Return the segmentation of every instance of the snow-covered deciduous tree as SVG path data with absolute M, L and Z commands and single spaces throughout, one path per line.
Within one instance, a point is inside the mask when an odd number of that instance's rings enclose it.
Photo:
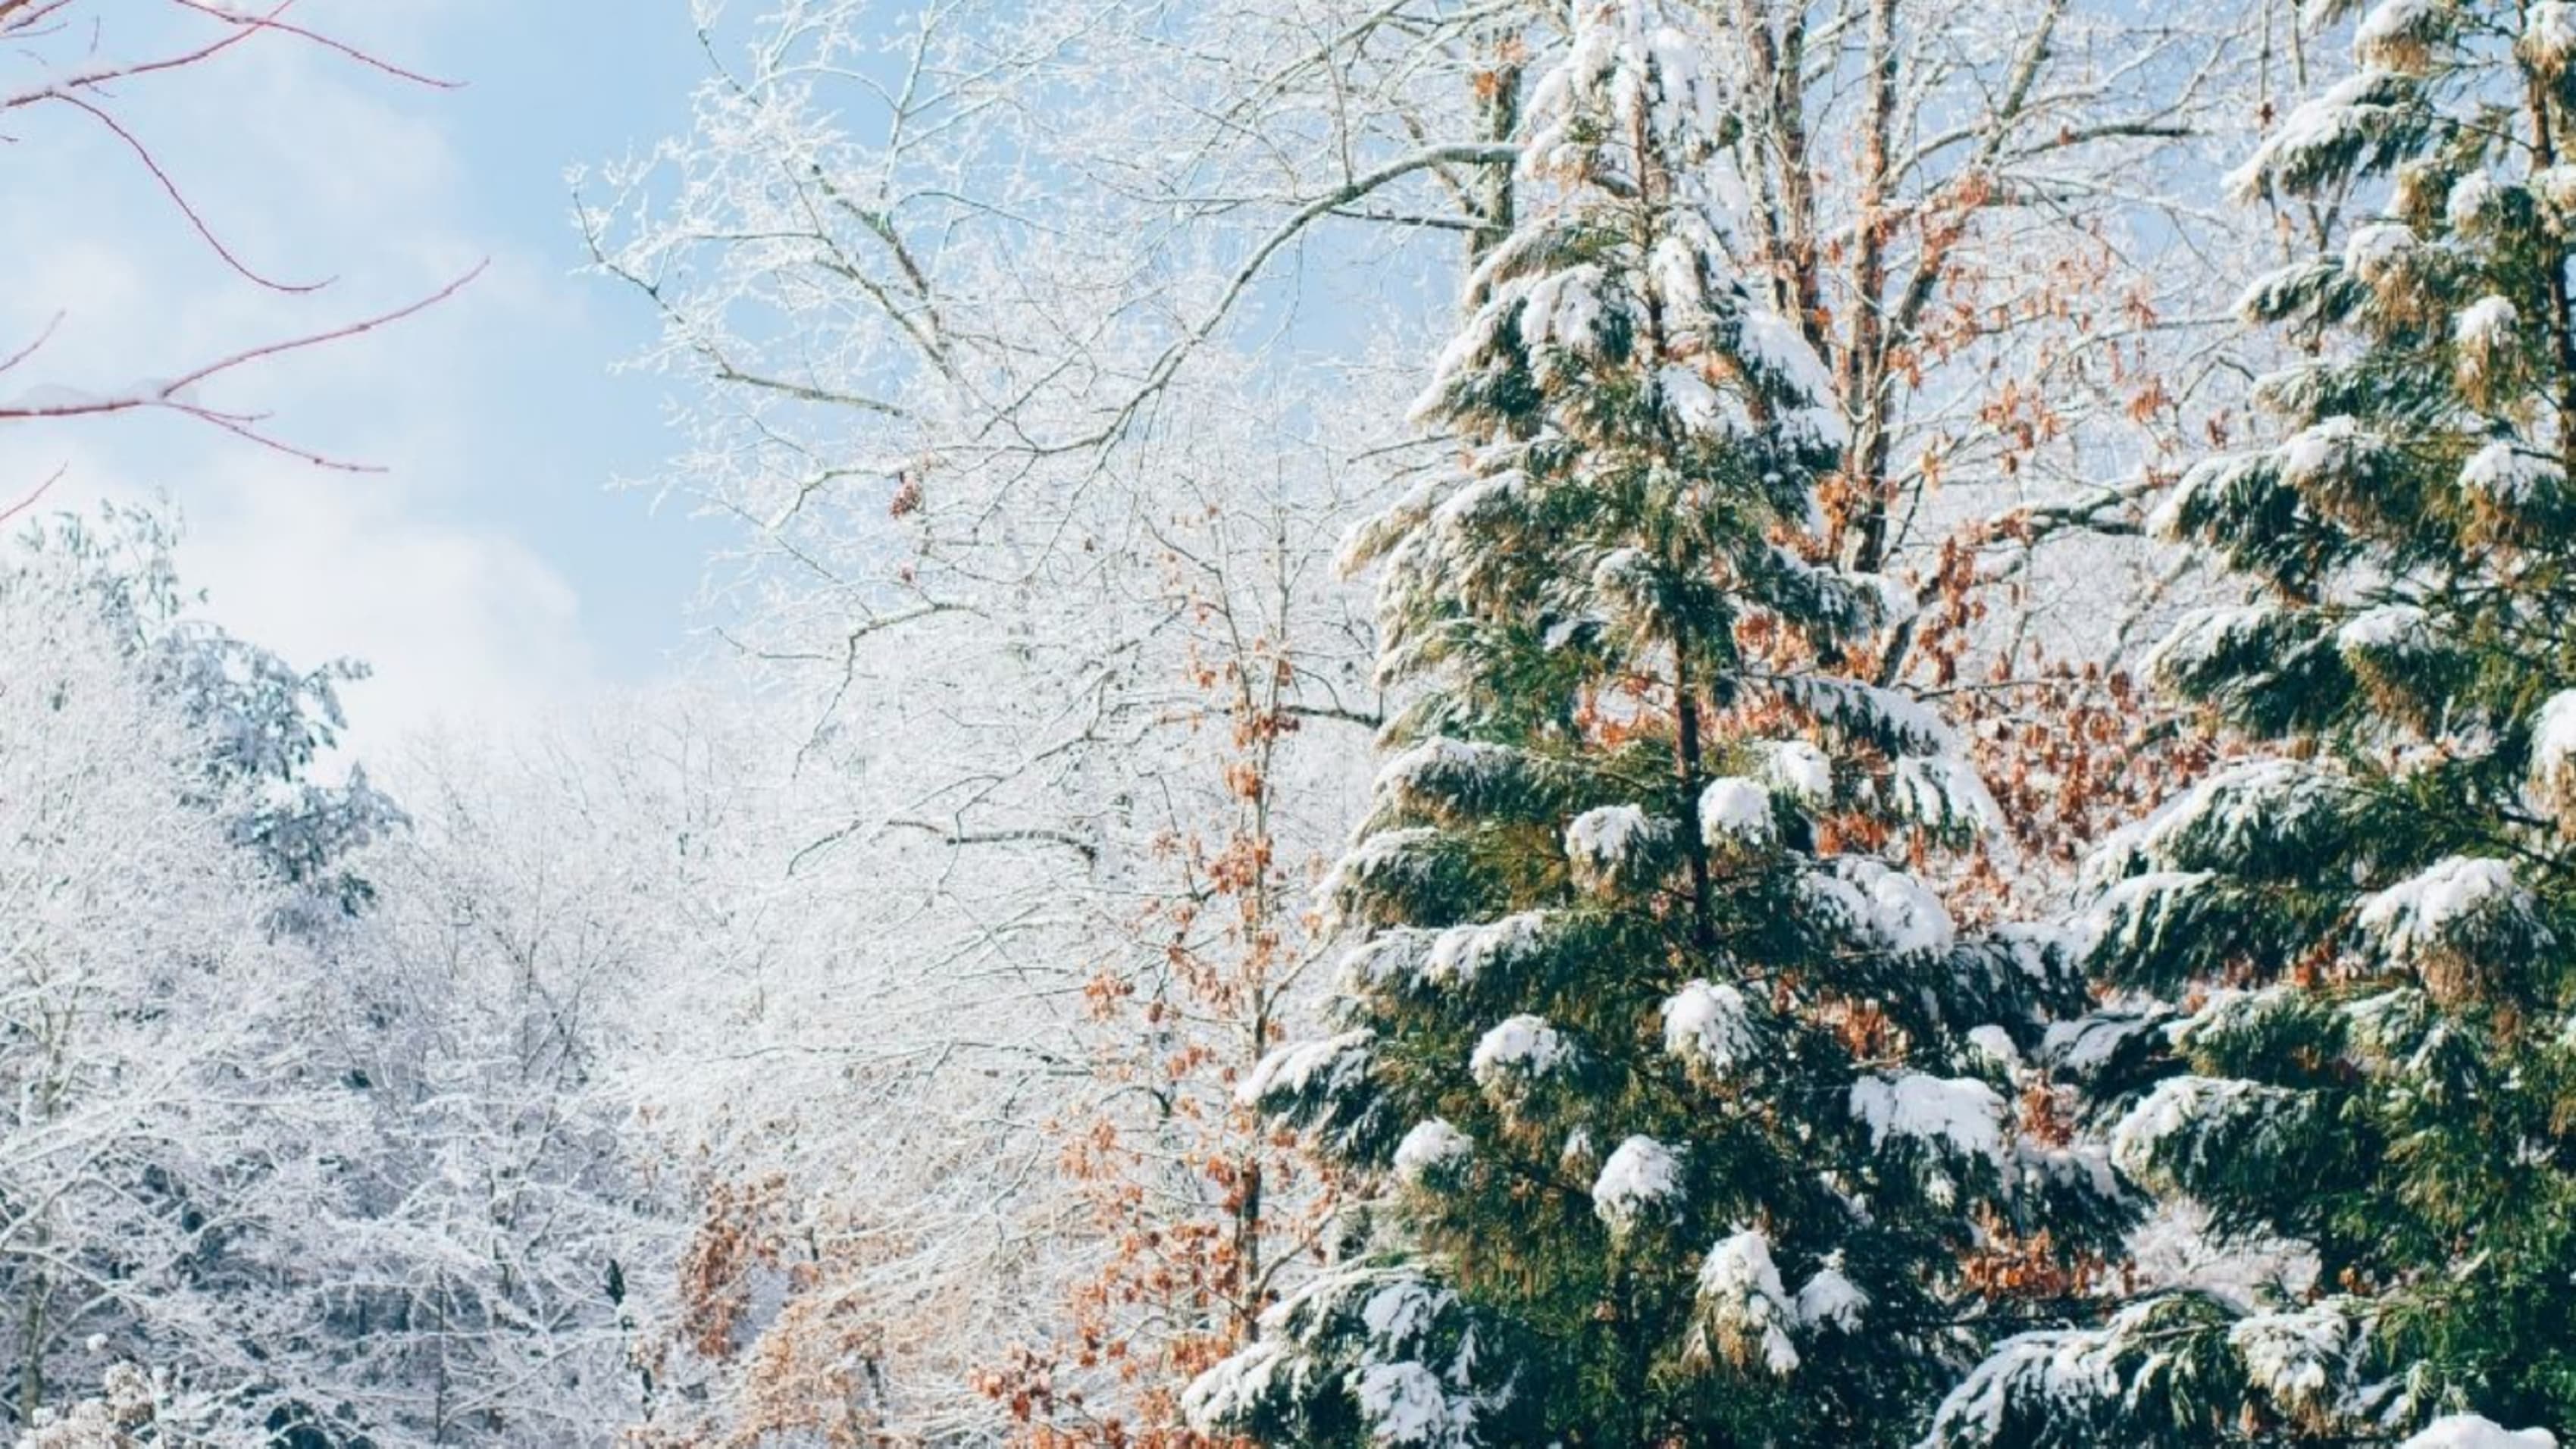
M 500 810 L 491 787 L 440 793 L 430 827 L 417 832 L 354 767 L 337 783 L 316 778 L 339 724 L 336 686 L 351 670 L 299 671 L 194 616 L 170 566 L 171 531 L 153 516 L 111 512 L 103 520 L 51 519 L 0 570 L 0 890 L 8 903 L 0 953 L 0 1077 L 11 1112 L 0 1132 L 0 1278 L 10 1310 L 0 1340 L 11 1423 L 45 1443 L 79 1443 L 93 1429 L 160 1443 L 265 1443 L 273 1433 L 387 1444 L 604 1441 L 641 1403 L 613 1263 L 668 1261 L 676 1217 L 639 1177 L 620 1099 L 601 1086 L 606 1019 L 649 954 L 632 943 L 661 924 L 652 886 L 579 867 L 620 856 L 587 847 L 581 813 L 556 805 L 552 835 Z
M 671 929 L 689 908 L 681 831 L 660 834 L 611 773 L 573 755 L 458 748 L 424 751 L 404 773 L 412 824 L 359 858 L 372 900 L 362 917 L 330 930 L 326 1010 L 317 1048 L 362 1105 L 364 1119 L 347 1167 L 352 1187 L 297 1269 L 307 1292 L 326 1306 L 344 1383 L 375 1443 L 604 1444 L 644 1415 L 648 1387 L 636 1364 L 644 1298 L 669 1277 L 683 1200 L 652 1177 L 655 1158 L 616 1077 L 633 1059 L 634 1005 L 643 984 L 688 969 L 687 939 Z
M 2147 514 L 2193 452 L 2237 425 L 2245 374 L 2268 344 L 2246 337 L 2226 312 L 2239 280 L 2278 246 L 2268 220 L 2215 205 L 2217 172 L 2310 65 L 2304 36 L 2267 2 L 2156 9 L 2075 0 L 1985 5 L 1976 0 L 1739 1 L 1715 47 L 1745 100 L 1732 149 L 1749 184 L 1748 247 L 1758 281 L 1826 361 L 1849 433 L 1822 492 L 1834 557 L 1899 579 L 1916 606 L 1887 633 L 1869 667 L 1881 684 L 1909 678 L 1959 727 L 2009 816 L 2016 849 L 1966 861 L 1971 911 L 2063 885 L 2080 846 L 2189 781 L 2209 751 L 2168 712 L 2143 713 L 2133 669 L 2143 643 L 2204 585 L 2189 556 L 2142 537 Z
M 1038 1445 L 1198 1446 L 1219 1443 L 1184 1424 L 1177 1397 L 1198 1372 L 1244 1343 L 1261 1309 L 1312 1264 L 1325 1186 L 1274 1129 L 1233 1099 L 1233 1087 L 1285 1033 L 1305 1027 L 1327 944 L 1313 930 L 1308 891 L 1366 786 L 1362 744 L 1377 715 L 1374 693 L 1356 673 L 1363 630 L 1340 592 L 1317 580 L 1349 503 L 1333 483 L 1333 452 L 1258 423 L 1248 410 L 1226 425 L 1203 426 L 1147 450 L 1172 490 L 1172 510 L 1150 526 L 1163 597 L 1193 620 L 1163 711 L 1167 722 L 1139 790 L 1138 825 L 1155 827 L 1150 854 L 1136 872 L 1137 918 L 1088 982 L 1080 1038 L 1096 1079 L 1068 1092 L 1058 1120 L 1065 1182 L 1095 1220 L 1056 1250 L 1098 1272 L 1074 1283 L 1066 1321 L 1021 1346 L 989 1382 Z
M 2095 971 L 2130 998 L 2061 1034 L 2055 1065 L 2091 1091 L 2122 1169 L 2202 1211 L 2220 1241 L 2266 1249 L 2288 1270 L 2244 1293 L 2180 1287 L 2118 1302 L 2104 1318 L 2009 1341 L 1951 1397 L 1936 1445 L 2249 1442 L 2524 1442 L 2458 1412 L 2565 1427 L 2576 1410 L 2565 1325 L 2571 1312 L 2570 931 L 2565 775 L 2575 717 L 2565 642 L 2576 344 L 2566 279 L 2576 200 L 2564 159 L 2576 138 L 2576 16 L 2564 6 L 2381 0 L 2310 8 L 2328 21 L 2349 14 L 2356 71 L 2291 109 L 2233 179 L 2247 201 L 2351 198 L 2376 210 L 2331 249 L 2255 279 L 2241 305 L 2304 350 L 2255 389 L 2278 432 L 2199 463 L 2165 504 L 2160 522 L 2224 563 L 2243 601 L 2187 616 L 2150 658 L 2155 679 L 2259 747 L 2259 756 L 2224 769 L 2099 852 L 2080 921 Z
M 2122 4 L 1889 0 L 1823 5 L 1742 0 L 1720 48 L 1743 77 L 1742 128 L 1732 147 L 1753 193 L 1747 238 L 1762 283 L 1826 361 L 1850 432 L 1822 491 L 1833 557 L 1899 579 L 1915 605 L 1886 633 L 1869 668 L 1881 684 L 1909 678 L 1958 726 L 2008 814 L 2015 849 L 1965 861 L 1970 911 L 2063 885 L 2074 850 L 2192 778 L 2208 751 L 2169 714 L 2142 716 L 2133 665 L 2144 640 L 2200 587 L 2188 556 L 2142 538 L 2144 518 L 2195 447 L 2235 425 L 2248 349 L 2225 304 L 2272 240 L 2263 220 L 2213 206 L 2217 156 L 2237 150 L 2304 56 L 2269 3 L 2144 11 Z
M 289 1274 L 301 1226 L 328 1208 L 342 1179 L 334 1152 L 349 1141 L 353 1098 L 293 1044 L 313 1035 L 320 977 L 305 945 L 270 931 L 281 885 L 227 828 L 244 793 L 215 766 L 215 749 L 137 657 L 133 639 L 80 585 L 73 559 L 37 554 L 0 572 L 0 940 L 0 1262 L 10 1414 L 22 1428 L 64 1383 L 80 1389 L 121 1358 L 178 1372 L 239 1433 L 329 1416 L 333 1405 L 313 1402 L 297 1345 L 312 1326 L 290 1294 L 266 1292 Z
M 2100 1157 L 2025 1133 L 2007 1073 L 2075 984 L 2062 959 L 2028 936 L 1963 942 L 1939 900 L 1880 847 L 1972 836 L 1992 823 L 1986 793 L 1928 710 L 1845 671 L 1896 615 L 1884 579 L 1820 563 L 1816 494 L 1846 435 L 1827 371 L 1796 325 L 1745 280 L 1744 182 L 1721 145 L 1734 98 L 1706 61 L 1707 18 L 1642 2 L 1587 5 L 1523 117 L 1519 220 L 1467 281 L 1469 313 L 1414 410 L 1464 451 L 1351 539 L 1352 561 L 1382 560 L 1379 679 L 1405 699 L 1363 828 L 1324 888 L 1330 910 L 1362 937 L 1338 968 L 1338 1033 L 1283 1046 L 1244 1083 L 1244 1096 L 1305 1130 L 1325 1157 L 1384 1186 L 1346 1222 L 1346 1256 L 1265 1313 L 1262 1337 L 1189 1390 L 1198 1422 L 1276 1443 L 1898 1443 L 1919 1427 L 1993 1290 L 2062 1293 L 2123 1213 Z
M 746 1188 L 788 1171 L 787 1210 L 831 1219 L 823 1238 L 867 1251 L 809 1274 L 902 1328 L 884 1355 L 895 1422 L 917 1433 L 999 1421 L 1042 1362 L 1094 1419 L 1165 1420 L 1183 1369 L 1122 1389 L 1118 1366 L 1085 1362 L 1073 1311 L 1119 1252 L 1066 1148 L 1109 1126 L 1121 1144 L 1091 1165 L 1153 1176 L 1149 1210 L 1178 1242 L 1223 1227 L 1212 1297 L 1162 1319 L 1114 1308 L 1143 1362 L 1212 1333 L 1224 1341 L 1279 1264 L 1260 1239 L 1285 1194 L 1237 1195 L 1249 1163 L 1277 1159 L 1226 1093 L 1313 975 L 1297 917 L 1305 869 L 1348 818 L 1377 701 L 1365 682 L 1366 626 L 1325 565 L 1341 523 L 1376 484 L 1354 457 L 1387 436 L 1383 414 L 1340 417 L 1335 372 L 1287 379 L 1213 335 L 1227 317 L 1257 315 L 1283 248 L 1344 209 L 1404 206 L 1478 153 L 1410 139 L 1400 118 L 1472 113 L 1474 89 L 1449 60 L 1436 99 L 1399 85 L 1395 53 L 1461 42 L 1461 22 L 1434 16 L 1435 41 L 1352 8 L 1322 61 L 1300 17 L 1223 10 L 1169 20 L 1106 6 L 1056 12 L 954 5 L 921 14 L 882 97 L 870 97 L 881 15 L 839 4 L 782 16 L 700 93 L 699 135 L 637 181 L 655 208 L 592 216 L 603 267 L 647 290 L 670 324 L 663 358 L 704 382 L 680 485 L 747 525 L 744 567 L 718 576 L 743 608 L 728 632 L 807 713 L 775 820 L 807 832 L 770 855 L 780 900 L 864 893 L 826 914 L 850 927 L 831 950 L 796 942 L 768 959 L 762 1031 L 834 1047 L 812 1092 L 742 1094 L 804 1118 L 835 1097 L 866 1102 L 786 1165 L 751 1131 L 719 1158 Z M 1282 55 L 1290 83 L 1275 97 L 1218 59 L 1253 35 Z M 867 1142 L 920 1141 L 924 1177 L 865 1168 Z M 1182 1065 L 1171 1116 L 1123 1074 Z M 1152 168 L 1192 148 L 1146 134 L 1203 125 L 1211 152 L 1163 176 Z M 963 1307 L 939 1317 L 892 1311 L 892 1283 Z M 1249 144 L 1225 111 L 1249 106 L 1277 131 Z M 891 1228 L 981 1217 L 977 1228 L 897 1234 Z M 1359 67 L 1385 69 L 1379 83 L 1334 92 Z M 1003 1402 L 956 1395 L 976 1381 L 1005 1389 Z M 1169 1013 L 1139 1040 L 1130 1012 Z
M 2128 532 L 2181 428 L 2224 401 L 2207 266 L 2174 261 L 2238 239 L 2198 208 L 2210 187 L 2193 158 L 2244 125 L 2261 6 L 2215 5 L 2181 17 L 2069 0 L 2007 6 L 1959 0 L 1873 0 L 1825 6 L 1789 0 L 1734 0 L 1718 47 L 1744 98 L 1733 149 L 1750 188 L 1746 243 L 1764 289 L 1834 371 L 1834 401 L 1852 427 L 1827 487 L 1828 535 L 1843 561 L 1870 572 L 1911 554 L 1931 598 L 1933 549 L 1960 523 L 1983 521 L 1982 535 L 1964 540 L 1998 580 L 2027 567 L 2029 546 L 2061 532 Z
M 886 1434 L 965 1442 L 998 1437 L 999 1411 L 974 1389 L 983 1356 L 1027 1329 L 1030 1303 L 1055 1302 L 1044 1246 L 1070 1205 L 1020 1187 L 1045 1170 L 1045 1145 L 1020 1068 L 1022 1053 L 1062 1052 L 1057 1001 L 1001 958 L 973 958 L 976 923 L 943 916 L 922 880 L 913 831 L 833 840 L 859 809 L 847 776 L 812 763 L 813 783 L 794 773 L 804 734 L 765 712 L 722 709 L 682 693 L 634 701 L 545 757 L 504 769 L 512 856 L 537 869 L 561 850 L 571 858 L 540 877 L 521 870 L 510 917 L 551 939 L 549 972 L 607 1037 L 584 1047 L 571 1101 L 615 1104 L 616 1162 L 568 1128 L 558 1164 L 593 1164 L 567 1187 L 610 1181 L 617 1161 L 632 1166 L 633 1233 L 622 1250 L 608 1220 L 557 1245 L 566 1305 L 591 1277 L 632 1322 L 627 1430 L 642 1444 L 762 1444 L 779 1435 L 864 1444 Z M 596 1364 L 610 1346 L 606 1323 L 566 1319 L 558 1341 Z M 963 979 L 934 969 L 949 950 L 976 964 Z

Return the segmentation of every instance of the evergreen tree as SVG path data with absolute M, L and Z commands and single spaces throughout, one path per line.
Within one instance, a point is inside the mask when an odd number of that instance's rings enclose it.
M 16 589 L 74 589 L 94 606 L 100 619 L 206 744 L 200 802 L 226 809 L 228 832 L 291 890 L 279 906 L 275 925 L 309 934 L 369 904 L 374 886 L 347 866 L 357 852 L 407 826 L 406 814 L 353 762 L 337 783 L 316 778 L 316 769 L 347 727 L 338 687 L 370 676 L 365 664 L 343 658 L 306 670 L 191 613 L 204 597 L 180 584 L 173 556 L 180 535 L 174 520 L 150 509 L 106 505 L 95 517 L 69 512 L 34 522 L 18 535 L 19 557 L 0 561 L 0 597 Z
M 2072 972 L 2034 933 L 1963 943 L 1935 893 L 1882 856 L 1890 846 L 1972 834 L 1993 808 L 1936 719 L 1911 700 L 1850 679 L 1893 607 L 1885 582 L 1814 564 L 1814 492 L 1842 437 L 1821 366 L 1791 323 L 1753 300 L 1730 257 L 1739 187 L 1723 156 L 1727 105 L 1683 24 L 1650 0 L 1584 5 L 1562 59 L 1533 94 L 1522 148 L 1523 220 L 1470 277 L 1471 318 L 1440 359 L 1417 414 L 1461 439 L 1465 465 L 1354 535 L 1354 561 L 1382 560 L 1381 677 L 1405 696 L 1368 820 L 1324 889 L 1330 912 L 1362 938 L 1338 978 L 1342 1033 L 1272 1053 L 1242 1088 L 1364 1181 L 1384 1184 L 1339 1266 L 1268 1312 L 1259 1341 L 1194 1384 L 1188 1402 L 1201 1424 L 1294 1444 L 1849 1445 L 1904 1442 L 1975 1346 L 1985 1287 L 2011 1282 L 2057 1293 L 2122 1213 L 2102 1157 L 2026 1135 L 2009 1074 L 2048 1010 L 2068 1006 Z
M 2101 851 L 2083 921 L 2093 969 L 2131 1004 L 2061 1035 L 2059 1064 L 2093 1093 L 2122 1169 L 2205 1212 L 2221 1243 L 2268 1253 L 2282 1269 L 2253 1297 L 2177 1289 L 2132 1297 L 2103 1322 L 2011 1340 L 1944 1405 L 1936 1445 L 2043 1445 L 2346 1442 L 2521 1443 L 2486 1420 L 2576 1426 L 2576 915 L 2576 501 L 2567 484 L 2576 437 L 2576 342 L 2566 272 L 2576 233 L 2576 15 L 2567 4 L 2493 0 L 2382 0 L 2354 25 L 2357 73 L 2294 110 L 2237 177 L 2246 191 L 2314 201 L 2361 194 L 2384 208 L 2340 247 L 2257 280 L 2243 309 L 2303 346 L 2302 360 L 2258 384 L 2283 441 L 2206 459 L 2175 490 L 2160 525 L 2207 548 L 2243 585 L 2246 602 L 2190 616 L 2150 659 L 2155 678 L 2264 747 Z

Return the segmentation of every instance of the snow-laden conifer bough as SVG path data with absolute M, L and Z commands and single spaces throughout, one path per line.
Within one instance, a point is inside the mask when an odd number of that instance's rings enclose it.
M 2034 1137 L 2011 1101 L 2011 1067 L 2080 996 L 2062 955 L 2039 936 L 1965 937 L 1927 885 L 1855 839 L 1963 843 L 1994 824 L 1995 806 L 1942 721 L 1912 698 L 1842 672 L 1903 616 L 1882 579 L 1820 562 L 1813 495 L 1844 434 L 1822 362 L 1744 275 L 1743 185 L 1720 141 L 1728 83 L 1704 67 L 1696 17 L 1644 0 L 1581 5 L 1569 47 L 1532 93 L 1519 168 L 1528 207 L 1468 280 L 1469 312 L 1414 411 L 1458 440 L 1455 472 L 1356 534 L 1351 561 L 1381 568 L 1379 678 L 1407 701 L 1359 834 L 1324 886 L 1326 908 L 1351 936 L 1335 1035 L 1283 1047 L 1245 1081 L 1242 1095 L 1385 1187 L 1342 1260 L 1264 1316 L 1256 1341 L 1197 1380 L 1188 1403 L 1204 1429 L 1303 1444 L 1755 1443 L 1846 1446 L 1905 1442 L 1987 1305 L 1961 1280 L 1960 1260 L 2017 1244 L 2073 1261 L 2106 1245 L 2127 1219 L 2099 1152 Z
M 2220 1243 L 2275 1252 L 2297 1272 L 2217 1288 L 2149 1284 L 2084 1321 L 2009 1338 L 1945 1401 L 1926 1446 L 2372 1442 L 2413 1446 L 2543 1446 L 2576 1418 L 2576 1035 L 2576 798 L 2568 762 L 2576 745 L 2576 504 L 2567 473 L 2576 438 L 2576 321 L 2566 281 L 2576 223 L 2576 18 L 2567 4 L 2492 0 L 2328 1 L 2311 19 L 2351 15 L 2356 72 L 2292 109 L 2236 176 L 2241 196 L 2374 207 L 2341 243 L 2256 281 L 2242 303 L 2247 318 L 2305 346 L 2254 388 L 2272 438 L 2206 457 L 2174 489 L 2157 524 L 2222 562 L 2243 599 L 2184 618 L 2149 660 L 2155 679 L 2260 747 L 2096 852 L 2073 932 L 2114 1005 L 2052 1037 L 2047 1065 L 2086 1092 L 2123 1173 L 2203 1217 Z

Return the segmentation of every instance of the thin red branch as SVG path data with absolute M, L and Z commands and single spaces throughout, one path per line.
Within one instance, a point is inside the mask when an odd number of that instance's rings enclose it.
M 75 0 L 0 0 L 0 35 L 18 36 L 23 34 L 56 12 L 65 8 Z
M 173 70 L 200 63 L 248 38 L 254 31 L 242 29 L 192 50 L 150 61 L 126 63 L 74 74 L 37 89 L 0 99 L 0 109 L 10 109 L 44 99 L 57 98 L 57 93 L 67 90 L 99 90 L 113 82 Z M 272 14 L 281 13 L 292 0 L 284 0 Z
M 301 40 L 392 77 L 423 86 L 443 90 L 460 88 L 464 84 L 405 68 L 359 46 L 280 18 L 296 1 L 282 0 L 264 14 L 231 11 L 203 0 L 170 0 L 171 4 L 231 28 L 230 32 L 193 49 L 151 60 L 123 63 L 66 76 L 45 86 L 0 99 L 0 110 L 14 108 L 65 90 L 98 90 L 112 83 L 198 64 L 263 32 L 271 31 Z M 10 3 L 24 6 L 33 0 L 11 0 L 0 7 L 0 34 L 14 34 L 75 0 L 41 0 L 40 7 L 8 22 Z
M 290 283 L 263 275 L 224 242 L 150 146 L 117 116 L 115 83 L 194 67 L 262 33 L 273 32 L 406 82 L 443 90 L 459 84 L 405 68 L 346 41 L 282 18 L 298 0 L 261 0 L 263 11 L 235 11 L 214 0 L 166 0 L 169 5 L 224 28 L 213 39 L 142 61 L 108 62 L 100 60 L 102 21 L 92 18 L 86 47 L 57 41 L 50 56 L 36 42 L 57 39 L 80 13 L 80 0 L 0 0 L 0 38 L 18 43 L 34 59 L 44 83 L 13 92 L 0 89 L 0 114 L 50 101 L 75 109 L 106 129 L 132 153 L 202 240 L 231 270 L 262 288 L 291 295 L 314 292 L 330 282 Z M 350 471 L 378 470 L 290 444 L 265 430 L 268 414 L 217 409 L 188 396 L 200 384 L 261 361 L 360 335 L 407 318 L 454 295 L 486 269 L 481 264 L 418 301 L 352 323 L 232 352 L 165 381 L 118 394 L 85 396 L 41 388 L 15 403 L 0 402 L 0 423 L 149 411 L 173 412 L 315 466 Z M 0 374 L 16 368 L 48 343 L 64 318 L 58 312 L 30 342 L 0 358 Z M 24 510 L 54 482 L 50 478 L 32 494 L 0 510 L 0 522 Z
M 122 140 L 159 184 L 202 239 L 233 271 L 261 286 L 279 292 L 293 294 L 310 293 L 328 285 L 333 278 L 307 284 L 286 283 L 270 278 L 250 267 L 219 238 L 145 144 L 105 109 L 68 92 L 49 92 L 46 98 L 59 100 L 90 115 Z
M 284 441 L 258 427 L 269 415 L 223 411 L 189 399 L 183 395 L 204 382 L 256 362 L 363 335 L 415 315 L 450 298 L 489 269 L 488 259 L 431 293 L 405 305 L 337 327 L 240 350 L 197 367 L 166 382 L 122 394 L 67 397 L 57 401 L 0 402 L 0 422 L 74 419 L 140 411 L 168 411 L 203 422 L 257 445 L 321 467 L 352 472 L 382 471 L 377 467 L 330 457 Z
M 170 391 L 179 391 L 244 364 L 360 335 L 414 315 L 456 294 L 489 268 L 488 258 L 427 296 L 401 307 L 334 329 L 240 351 L 183 375 L 170 384 Z
M 203 0 L 172 0 L 182 7 L 232 25 L 242 26 L 251 31 L 275 30 L 337 53 L 350 60 L 393 77 L 436 89 L 459 89 L 464 82 L 438 78 L 404 68 L 363 49 L 333 37 L 275 18 L 288 7 L 282 4 L 265 17 L 228 12 Z
M 329 279 L 304 285 L 273 280 L 249 266 L 220 238 L 148 146 L 101 103 L 112 83 L 194 66 L 266 31 L 296 38 L 393 77 L 432 88 L 453 90 L 458 84 L 404 68 L 353 44 L 281 19 L 296 0 L 281 0 L 264 13 L 231 12 L 205 0 L 170 0 L 176 7 L 231 28 L 218 38 L 191 49 L 145 61 L 109 65 L 66 75 L 41 86 L 13 93 L 0 93 L 0 112 L 52 101 L 78 108 L 114 134 L 134 154 L 207 245 L 233 270 L 262 287 L 289 293 L 311 292 L 329 284 Z M 0 0 L 0 34 L 15 35 L 67 6 L 73 0 Z
M 260 447 L 323 469 L 352 473 L 382 473 L 387 470 L 381 465 L 331 457 L 287 442 L 252 425 L 258 420 L 180 404 L 171 404 L 172 410 L 210 425 Z
M 68 465 L 56 467 L 54 472 L 32 490 L 13 503 L 0 508 L 0 524 L 4 524 L 35 505 L 67 473 Z M 7 14 L 6 9 L 0 9 L 0 17 Z
M 64 319 L 64 313 L 57 311 L 45 324 L 35 337 L 17 351 L 0 360 L 0 373 L 4 373 L 18 366 L 38 351 L 49 341 Z

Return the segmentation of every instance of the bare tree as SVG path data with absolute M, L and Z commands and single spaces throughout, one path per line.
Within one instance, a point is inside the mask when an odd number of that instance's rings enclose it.
M 285 1351 L 296 1317 L 280 1298 L 253 1286 L 265 1265 L 293 1256 L 278 1229 L 322 1215 L 331 1201 L 330 1152 L 349 1142 L 344 1093 L 308 1090 L 296 1061 L 278 1051 L 310 1025 L 319 979 L 303 943 L 271 935 L 266 915 L 280 891 L 225 829 L 226 796 L 208 797 L 207 738 L 190 724 L 59 557 L 0 571 L 0 938 L 0 1294 L 11 1306 L 0 1336 L 8 1422 L 34 1424 L 61 1382 L 90 1383 L 118 1356 L 181 1368 L 231 1429 L 293 1421 L 304 1361 Z

